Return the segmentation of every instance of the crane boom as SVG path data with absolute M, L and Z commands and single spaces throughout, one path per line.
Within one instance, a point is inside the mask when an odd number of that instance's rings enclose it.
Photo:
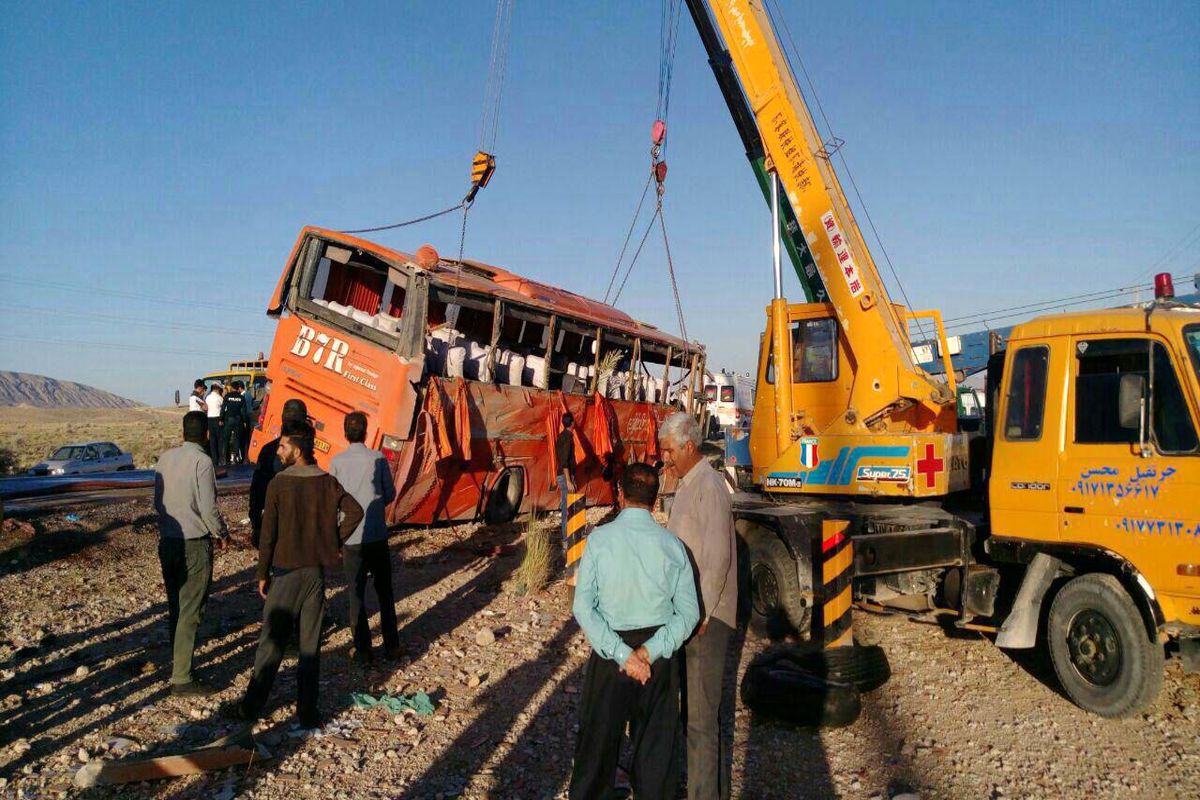
M 719 35 L 713 25 L 703 0 L 688 0 L 687 4 L 709 59 L 709 63 L 743 144 L 745 153 L 767 202 L 771 201 L 771 179 L 766 170 L 766 155 L 754 116 L 738 83 L 729 52 L 722 46 Z M 823 302 L 827 300 L 825 287 L 791 206 L 784 197 L 780 203 L 781 226 L 780 235 L 808 302 Z
M 939 313 L 932 311 L 913 312 L 892 302 L 830 162 L 830 150 L 819 134 L 761 0 L 688 0 L 689 7 L 725 101 L 765 191 L 778 182 L 778 235 L 785 242 L 809 299 L 815 298 L 803 274 L 806 259 L 824 287 L 825 302 L 789 305 L 779 292 L 769 308 L 759 368 L 759 389 L 751 445 L 754 479 L 770 489 L 831 494 L 933 496 L 965 488 L 967 477 L 966 438 L 957 432 L 954 379 Z M 916 363 L 908 323 L 915 318 L 932 318 L 946 369 L 945 381 L 929 374 Z M 818 467 L 818 447 L 825 457 L 830 462 Z

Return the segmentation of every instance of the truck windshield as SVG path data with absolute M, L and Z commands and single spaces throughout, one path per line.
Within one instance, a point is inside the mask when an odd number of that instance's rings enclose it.
M 1194 372 L 1197 376 L 1197 380 L 1200 381 L 1200 325 L 1190 325 L 1184 328 L 1184 338 L 1188 348 Z

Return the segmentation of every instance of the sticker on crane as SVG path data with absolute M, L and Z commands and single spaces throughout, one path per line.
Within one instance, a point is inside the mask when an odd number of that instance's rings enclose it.
M 818 466 L 820 462 L 818 451 L 818 439 L 815 437 L 803 437 L 800 441 L 800 465 L 806 469 L 812 469 Z
M 821 217 L 822 225 L 833 249 L 836 259 L 836 265 L 846 282 L 852 297 L 857 297 L 862 294 L 864 288 L 861 278 L 849 249 L 848 242 L 839 227 L 833 214 L 830 210 Z

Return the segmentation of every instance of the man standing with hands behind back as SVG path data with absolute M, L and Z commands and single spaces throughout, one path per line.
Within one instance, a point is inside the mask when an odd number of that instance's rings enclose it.
M 581 717 L 569 793 L 571 800 L 605 800 L 611 795 L 625 725 L 629 721 L 633 746 L 632 787 L 638 800 L 674 800 L 678 781 L 677 745 L 679 680 L 675 652 L 695 626 L 700 616 L 691 564 L 681 541 L 656 523 L 650 513 L 660 488 L 657 474 L 646 464 L 633 464 L 624 469 L 618 494 L 622 510 L 614 521 L 592 531 L 580 565 L 573 611 L 593 650 L 586 667 L 581 697 Z
M 722 702 L 727 649 L 737 623 L 737 580 L 736 545 L 730 495 L 724 480 L 700 454 L 701 430 L 695 419 L 686 413 L 675 413 L 664 422 L 659 434 L 660 450 L 665 469 L 670 469 L 680 479 L 667 526 L 686 545 L 698 572 L 703 612 L 700 625 L 685 646 L 688 800 L 728 800 L 730 795 L 729 742 L 721 739 Z

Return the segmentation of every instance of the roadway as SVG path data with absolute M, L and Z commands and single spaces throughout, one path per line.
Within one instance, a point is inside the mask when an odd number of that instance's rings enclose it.
M 66 476 L 28 476 L 0 478 L 0 501 L 6 514 L 34 513 L 87 503 L 116 502 L 152 495 L 155 475 L 153 470 L 128 471 Z M 251 465 L 239 465 L 219 469 L 217 475 L 218 494 L 234 494 L 248 491 L 253 469 Z

